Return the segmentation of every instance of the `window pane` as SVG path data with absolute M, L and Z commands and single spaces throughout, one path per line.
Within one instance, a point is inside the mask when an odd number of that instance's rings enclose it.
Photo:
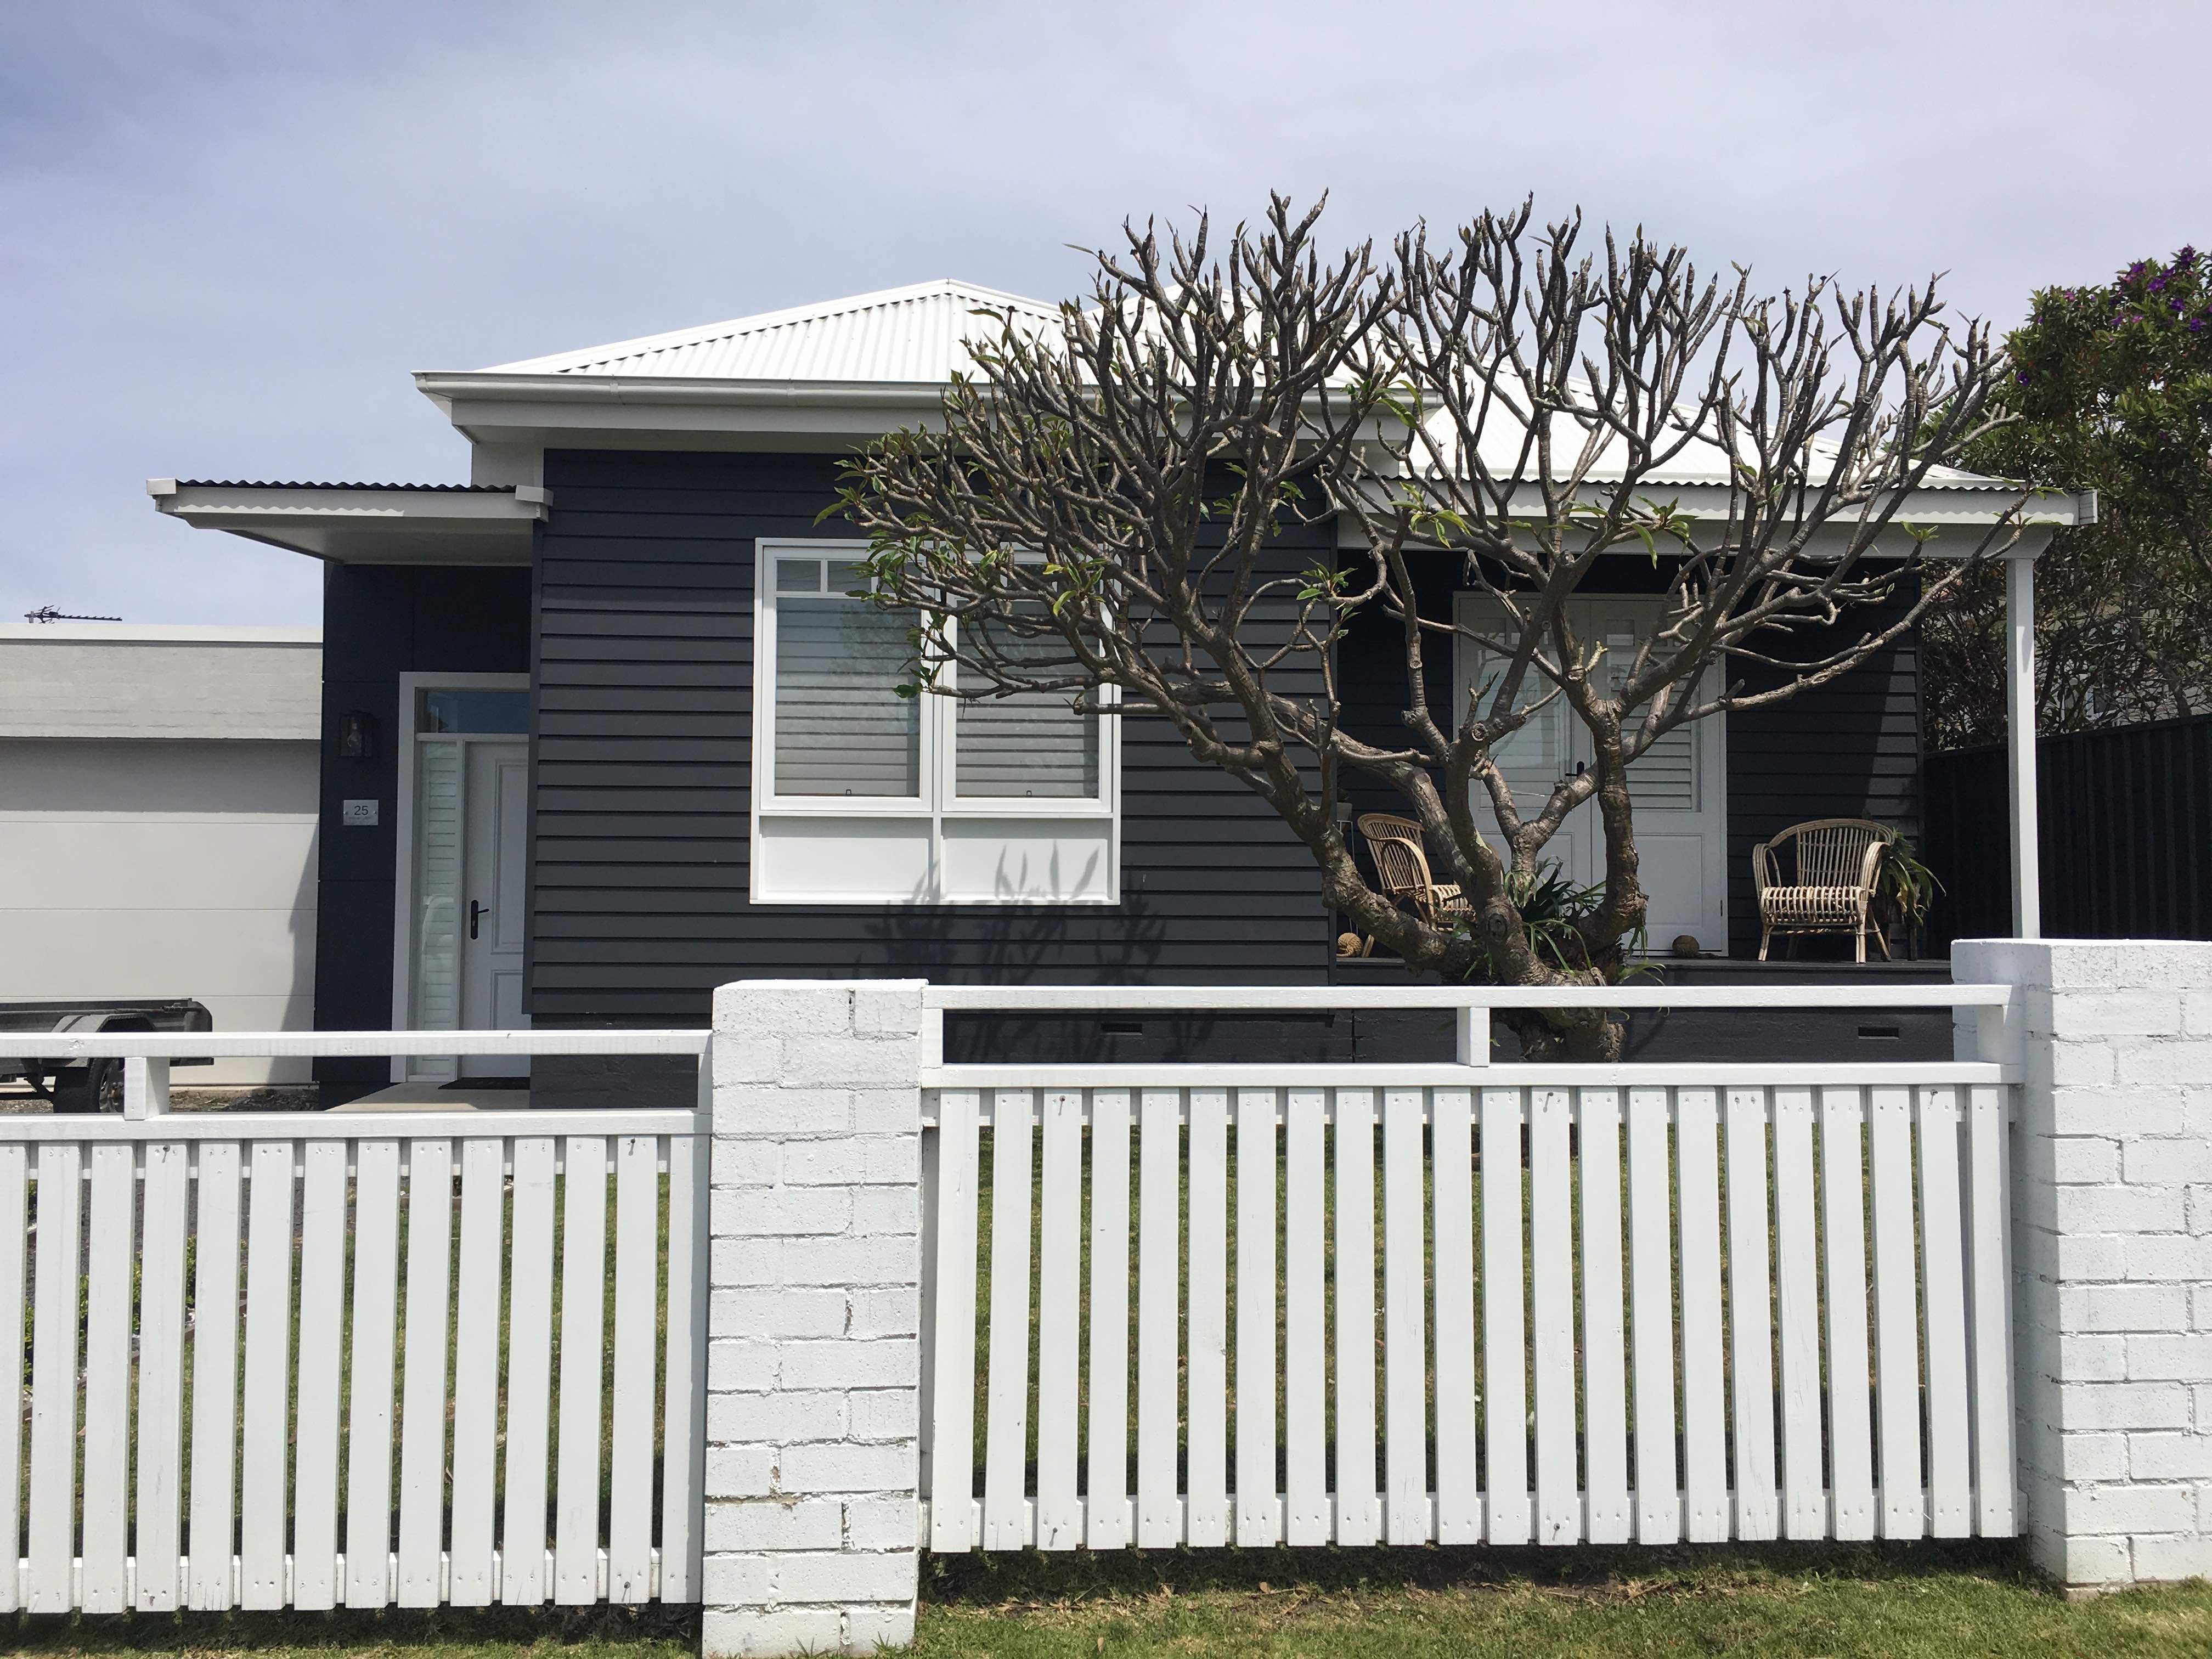
M 955 793 L 963 798 L 1096 799 L 1099 793 L 1099 716 L 1073 714 L 1071 691 L 1019 693 L 957 705 Z M 1001 645 L 1002 654 L 1017 662 L 1028 659 L 1051 665 L 1065 659 L 1066 647 L 1054 639 L 1027 640 L 1008 637 Z
M 784 558 L 775 561 L 775 586 L 778 592 L 818 592 L 821 588 L 821 561 L 814 559 Z
M 895 688 L 908 677 L 913 617 L 848 599 L 784 599 L 776 606 L 774 792 L 781 795 L 914 798 L 920 795 L 920 709 L 918 698 L 901 698 Z
M 417 692 L 416 731 L 418 734 L 442 733 L 519 734 L 528 732 L 529 693 L 523 690 L 426 690 Z

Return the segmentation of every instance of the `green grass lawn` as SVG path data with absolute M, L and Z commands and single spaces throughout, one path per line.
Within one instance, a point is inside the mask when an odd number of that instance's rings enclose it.
M 1149 1552 L 1102 1556 L 926 1558 L 918 1659 L 1075 1659 L 1075 1656 L 1314 1656 L 1316 1659 L 1416 1656 L 1553 1655 L 1972 1656 L 2201 1656 L 2212 1652 L 2212 1587 L 2198 1582 L 2072 1602 L 2036 1578 L 2009 1545 L 1715 1547 L 1658 1549 Z M 672 1659 L 696 1652 L 696 1626 L 676 1610 L 582 1609 L 571 1612 L 219 1615 L 15 1621 L 11 1650 L 50 1655 L 125 1653 L 491 1656 L 530 1653 Z

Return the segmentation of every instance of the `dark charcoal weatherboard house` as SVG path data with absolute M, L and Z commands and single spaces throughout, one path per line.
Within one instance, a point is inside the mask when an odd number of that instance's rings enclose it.
M 1310 857 L 1260 802 L 1149 720 L 1080 722 L 1056 710 L 894 698 L 902 632 L 843 595 L 852 536 L 817 517 L 834 498 L 839 456 L 886 428 L 930 416 L 979 305 L 1049 309 L 956 283 L 937 283 L 474 372 L 416 377 L 472 447 L 469 486 L 152 483 L 161 511 L 325 560 L 324 752 L 316 1023 L 325 1029 L 665 1025 L 702 1022 L 711 987 L 739 977 L 884 974 L 1004 981 L 1321 981 L 1395 970 L 1371 961 L 1339 964 Z M 1905 642 L 1841 683 L 1765 712 L 1699 723 L 1639 765 L 1639 833 L 1656 941 L 1688 932 L 1710 951 L 1742 957 L 1755 945 L 1748 848 L 1790 822 L 1856 813 L 1917 830 L 1921 754 L 1918 653 Z M 1314 1018 L 1255 1032 L 1052 1022 L 947 1034 L 954 1048 L 1028 1042 L 1096 1052 L 1134 1042 L 1305 1048 L 1436 1042 L 1434 1033 Z M 1387 730 L 1404 697 L 1394 641 L 1372 635 L 1346 641 L 1342 678 L 1366 691 L 1367 720 Z M 1626 638 L 1644 624 L 1652 570 L 1626 559 L 1592 586 L 1587 625 Z M 1985 482 L 1952 473 L 1910 513 L 1920 523 L 1985 524 L 2011 497 Z M 451 1080 L 451 1061 L 388 1076 L 381 1062 L 327 1062 L 333 1094 Z M 1567 725 L 1519 733 L 1512 762 L 1535 782 L 1577 758 Z M 1282 556 L 1304 564 L 1337 545 L 1334 524 L 1291 527 Z M 1591 839 L 1571 827 L 1553 849 L 1588 878 Z M 1455 606 L 1455 560 L 1439 557 L 1430 605 Z M 1686 476 L 1685 510 L 1723 492 Z M 557 1091 L 543 1060 L 532 1092 Z

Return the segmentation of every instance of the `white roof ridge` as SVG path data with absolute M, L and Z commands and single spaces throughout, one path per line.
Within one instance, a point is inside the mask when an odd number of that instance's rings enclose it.
M 490 366 L 477 373 L 554 373 L 679 347 L 700 345 L 797 324 L 825 321 L 845 314 L 943 295 L 1007 305 L 1046 319 L 1058 316 L 1059 306 L 955 278 L 947 277 L 770 311 Z

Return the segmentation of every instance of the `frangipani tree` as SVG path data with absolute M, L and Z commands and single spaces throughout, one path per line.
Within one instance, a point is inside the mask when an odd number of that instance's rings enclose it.
M 1483 215 L 1446 238 L 1411 230 L 1384 256 L 1369 243 L 1325 257 L 1310 212 L 1275 198 L 1264 223 L 1218 240 L 1203 217 L 1188 237 L 1128 227 L 1121 248 L 1100 252 L 1090 301 L 1063 305 L 1056 330 L 985 313 L 970 348 L 981 371 L 947 390 L 941 424 L 890 434 L 854 461 L 839 509 L 870 537 L 875 599 L 915 616 L 917 694 L 975 699 L 1049 692 L 1083 711 L 1170 721 L 1193 756 L 1256 793 L 1312 853 L 1324 903 L 1425 973 L 1519 985 L 1613 980 L 1646 914 L 1626 769 L 1684 722 L 1777 702 L 1837 678 L 1905 635 L 1953 582 L 2015 537 L 2016 513 L 1929 561 L 1927 531 L 1905 521 L 1907 498 L 1987 426 L 2001 358 L 1984 325 L 1947 322 L 1933 283 L 1886 296 L 1812 282 L 1802 294 L 1759 295 L 1741 270 L 1718 280 L 1638 234 L 1586 252 L 1579 218 L 1536 228 L 1528 209 Z M 1351 773 L 1394 791 L 1471 908 L 1460 923 L 1403 910 L 1366 879 L 1334 806 Z M 1588 802 L 1599 816 L 1603 881 L 1565 929 L 1534 938 L 1520 908 L 1553 836 Z M 1623 554 L 1656 571 L 1659 620 L 1623 661 L 1578 632 L 1569 600 Z M 1387 627 L 1403 655 L 1402 714 L 1395 731 L 1358 730 L 1348 720 L 1336 648 L 1353 625 Z M 1583 728 L 1595 763 L 1525 799 L 1497 762 L 1497 747 L 1556 702 Z M 1524 1051 L 1602 1058 L 1618 1050 L 1619 1029 L 1594 1014 L 1545 1014 L 1521 1029 Z M 1486 601 L 1477 621 L 1422 612 L 1416 572 L 1440 559 Z M 1312 515 L 1334 516 L 1352 548 L 1332 563 L 1285 556 L 1283 526 Z M 1432 694 L 1460 639 L 1495 665 L 1462 702 Z

